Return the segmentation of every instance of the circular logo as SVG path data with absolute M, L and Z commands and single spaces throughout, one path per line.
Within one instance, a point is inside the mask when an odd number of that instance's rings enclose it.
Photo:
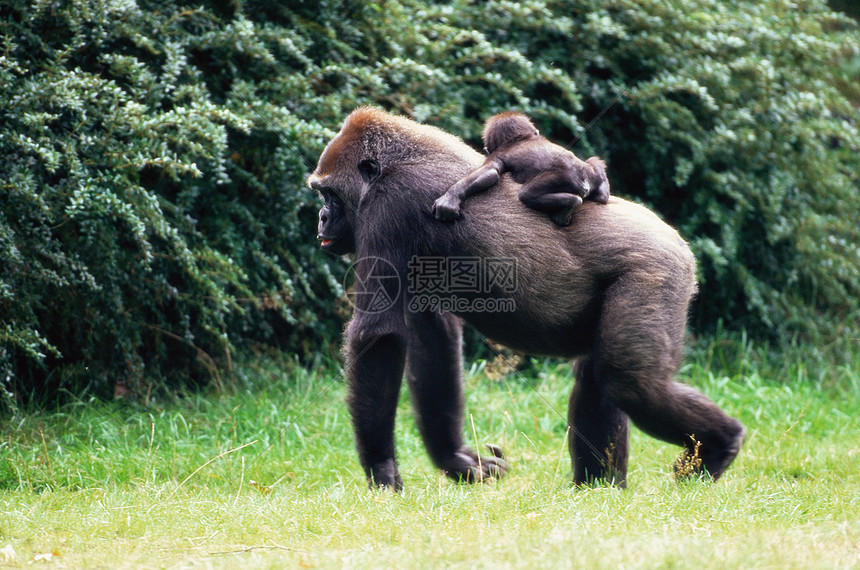
M 383 312 L 391 308 L 395 303 L 400 293 L 400 277 L 394 265 L 385 259 L 371 256 L 356 260 L 347 270 L 343 284 L 348 298 L 356 311 L 373 314 Z

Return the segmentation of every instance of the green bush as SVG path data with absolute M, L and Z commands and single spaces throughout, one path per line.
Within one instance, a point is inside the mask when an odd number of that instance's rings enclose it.
M 73 0 L 50 4 L 8 0 L 0 7 L 0 384 L 23 399 L 53 397 L 59 389 L 108 394 L 118 383 L 145 394 L 154 382 L 224 382 L 235 350 L 273 346 L 308 358 L 338 342 L 342 261 L 320 256 L 314 239 L 318 201 L 302 182 L 347 111 L 370 103 L 446 128 L 477 144 L 483 118 L 513 107 L 532 114 L 544 133 L 581 154 L 608 158 L 613 192 L 651 204 L 690 240 L 701 262 L 701 294 L 694 307 L 695 327 L 705 332 L 718 321 L 781 341 L 798 335 L 818 340 L 856 333 L 860 311 L 860 231 L 854 219 L 860 206 L 858 122 L 860 39 L 857 23 L 828 11 L 821 1 L 622 0 L 445 2 L 215 2 L 196 7 L 169 2 Z
M 116 382 L 143 391 L 154 378 L 221 381 L 221 372 L 230 368 L 231 351 L 245 342 L 270 343 L 308 352 L 320 338 L 332 336 L 328 290 L 338 286 L 324 262 L 314 256 L 314 198 L 302 186 L 309 159 L 317 154 L 328 134 L 300 95 L 305 85 L 291 85 L 286 64 L 305 65 L 301 50 L 270 27 L 200 9 L 187 10 L 165 3 L 139 7 L 127 2 L 79 1 L 53 4 L 17 2 L 4 4 L 0 72 L 0 99 L 3 208 L 0 212 L 0 335 L 0 369 L 8 386 L 25 395 L 53 394 L 58 389 L 82 390 L 87 383 L 107 394 Z M 268 97 L 269 83 L 280 82 L 280 94 Z

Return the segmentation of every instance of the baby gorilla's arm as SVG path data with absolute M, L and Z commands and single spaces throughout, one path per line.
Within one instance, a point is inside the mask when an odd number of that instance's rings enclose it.
M 490 156 L 485 163 L 471 172 L 452 186 L 439 198 L 435 201 L 432 210 L 435 217 L 440 220 L 449 221 L 459 217 L 462 203 L 468 197 L 485 190 L 498 183 L 500 176 L 504 170 L 504 162 Z

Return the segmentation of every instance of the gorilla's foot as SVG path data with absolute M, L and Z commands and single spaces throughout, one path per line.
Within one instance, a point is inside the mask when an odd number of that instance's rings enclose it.
M 488 457 L 480 456 L 469 448 L 463 447 L 451 457 L 450 464 L 442 466 L 447 476 L 459 482 L 471 483 L 483 481 L 492 478 L 500 478 L 507 473 L 508 465 L 503 455 L 501 448 L 489 443 L 487 447 L 492 455 Z
M 723 445 L 709 445 L 705 450 L 702 443 L 693 437 L 693 446 L 685 450 L 674 463 L 675 479 L 684 479 L 694 477 L 704 477 L 714 481 L 718 480 L 731 464 L 739 452 L 745 440 L 746 431 L 740 423 L 733 420 L 729 435 Z
M 705 453 L 703 458 L 704 468 L 714 481 L 718 480 L 720 477 L 730 465 L 738 454 L 745 440 L 746 434 L 745 428 L 738 422 L 735 423 L 733 436 L 729 440 L 729 444 L 724 448 Z
M 371 466 L 367 471 L 368 483 L 370 488 L 390 488 L 398 492 L 403 489 L 403 482 L 394 458 Z

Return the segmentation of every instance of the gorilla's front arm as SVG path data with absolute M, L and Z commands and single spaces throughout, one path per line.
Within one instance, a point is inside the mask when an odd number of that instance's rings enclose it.
M 406 340 L 404 336 L 395 332 L 370 335 L 361 334 L 362 326 L 360 315 L 349 324 L 346 343 L 347 403 L 353 424 L 359 460 L 371 486 L 391 486 L 399 490 L 404 486 L 396 464 L 394 436 L 395 417 L 406 357 Z
M 505 168 L 504 162 L 497 158 L 493 157 L 485 161 L 485 163 L 454 184 L 441 196 L 433 204 L 432 211 L 435 217 L 440 220 L 450 221 L 458 217 L 464 200 L 475 194 L 486 190 L 498 183 Z
M 474 482 L 506 473 L 507 465 L 498 446 L 488 446 L 492 456 L 480 457 L 464 443 L 462 434 L 464 413 L 461 346 L 462 324 L 454 315 L 429 311 L 421 312 L 403 311 L 404 303 L 399 303 L 380 313 L 357 313 L 346 332 L 348 404 L 355 432 L 359 458 L 371 486 L 391 486 L 399 490 L 403 484 L 397 467 L 394 440 L 394 425 L 399 392 L 405 364 L 409 388 L 418 426 L 429 455 L 435 464 L 453 479 Z M 373 280 L 359 279 L 356 290 L 359 298 Z
M 388 260 L 365 253 L 368 244 L 363 241 L 359 259 L 353 266 L 356 280 L 354 292 L 355 312 L 345 332 L 345 346 L 347 389 L 347 402 L 354 428 L 359 459 L 371 485 L 402 488 L 402 481 L 396 465 L 394 437 L 395 418 L 406 358 L 408 331 L 397 304 L 401 301 L 399 278 L 394 265 Z

